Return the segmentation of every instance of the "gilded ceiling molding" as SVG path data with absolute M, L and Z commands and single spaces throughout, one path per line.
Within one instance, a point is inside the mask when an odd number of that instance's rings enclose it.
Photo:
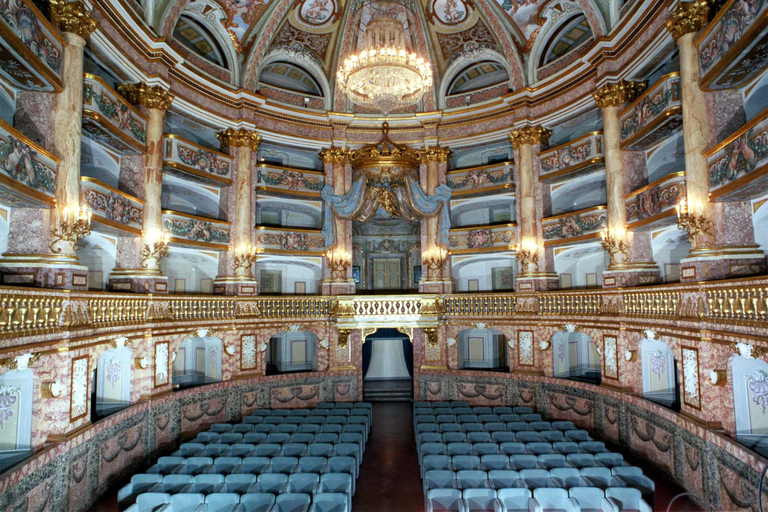
M 72 2 L 68 3 L 64 0 L 52 0 L 50 3 L 51 15 L 51 20 L 62 32 L 74 34 L 86 40 L 96 29 L 97 25 L 90 12 L 82 1 Z
M 332 146 L 332 147 L 321 150 L 320 156 L 324 164 L 345 163 L 343 164 L 349 163 L 349 158 L 350 152 L 348 148 L 345 148 Z
M 687 34 L 697 32 L 706 25 L 708 21 L 709 7 L 705 0 L 698 0 L 691 2 L 680 2 L 676 10 L 666 22 L 666 27 L 671 33 L 674 39 L 678 39 Z
M 243 67 L 244 71 L 242 81 L 242 87 L 253 92 L 257 89 L 260 70 L 262 65 L 262 61 L 272 41 L 277 33 L 277 30 L 289 9 L 296 3 L 296 0 L 274 0 L 278 3 L 270 13 L 266 22 L 262 27 L 260 31 L 262 35 L 269 34 L 269 37 L 261 37 L 253 46 L 251 51 L 248 55 Z
M 597 106 L 601 109 L 612 106 L 620 106 L 633 101 L 643 93 L 646 88 L 646 84 L 642 82 L 637 82 L 622 80 L 617 82 L 606 84 L 598 89 L 593 95 Z
M 522 128 L 514 130 L 509 135 L 509 139 L 513 146 L 513 149 L 518 149 L 522 145 L 527 145 L 546 144 L 552 133 L 552 131 L 541 126 L 527 126 Z
M 421 162 L 422 164 L 430 162 L 447 163 L 450 159 L 452 155 L 452 150 L 438 146 L 432 146 L 430 147 L 426 147 L 421 150 Z
M 228 128 L 227 130 L 217 133 L 217 137 L 223 149 L 230 147 L 237 148 L 242 148 L 249 147 L 252 151 L 256 151 L 261 142 L 261 136 L 256 132 L 244 129 L 238 129 Z
M 149 109 L 156 109 L 165 112 L 170 108 L 173 100 L 173 95 L 159 86 L 149 86 L 144 83 L 131 83 L 118 85 L 117 90 L 128 102 L 134 105 L 141 105 Z
M 515 90 L 525 87 L 524 69 L 520 55 L 514 42 L 509 32 L 503 25 L 498 16 L 487 2 L 480 1 L 475 4 L 475 5 L 490 27 L 495 36 L 498 40 L 504 52 L 510 74 L 512 85 Z

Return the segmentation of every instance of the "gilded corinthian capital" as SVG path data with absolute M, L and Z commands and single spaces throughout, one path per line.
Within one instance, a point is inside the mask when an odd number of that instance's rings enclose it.
M 96 23 L 91 16 L 90 12 L 82 1 L 68 2 L 64 0 L 51 0 L 50 4 L 51 16 L 51 20 L 62 32 L 74 34 L 86 40 L 97 28 Z
M 646 84 L 642 82 L 637 82 L 621 80 L 617 82 L 606 84 L 598 89 L 593 96 L 598 107 L 602 109 L 613 106 L 620 106 L 626 103 L 630 103 L 642 94 L 646 88 Z
M 345 148 L 332 146 L 332 147 L 321 150 L 320 156 L 324 164 L 343 163 L 348 163 L 350 154 L 349 148 Z
M 450 149 L 437 146 L 424 147 L 420 152 L 421 163 L 433 162 L 442 163 L 446 163 L 450 160 L 452 153 Z
M 130 83 L 128 84 L 122 84 L 118 86 L 117 91 L 130 103 L 134 105 L 141 105 L 149 109 L 156 109 L 165 112 L 170 108 L 173 98 L 173 96 L 167 91 L 158 86 L 151 87 L 143 83 Z
M 228 128 L 227 130 L 217 133 L 217 137 L 221 145 L 222 149 L 229 147 L 241 148 L 248 147 L 253 151 L 256 151 L 261 142 L 261 138 L 259 134 L 249 130 Z
M 509 134 L 509 138 L 512 144 L 514 149 L 518 149 L 522 145 L 527 145 L 546 144 L 552 132 L 549 130 L 541 126 L 527 126 L 522 128 L 514 130 Z
M 674 39 L 678 39 L 686 34 L 698 32 L 702 27 L 706 26 L 708 19 L 709 7 L 706 0 L 696 0 L 691 2 L 679 2 L 677 9 L 666 23 L 666 27 L 671 33 Z

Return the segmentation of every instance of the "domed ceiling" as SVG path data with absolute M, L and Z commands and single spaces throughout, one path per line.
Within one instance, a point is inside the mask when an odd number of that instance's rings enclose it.
M 257 92 L 276 102 L 313 109 L 372 114 L 353 104 L 336 88 L 335 77 L 339 62 L 360 49 L 361 37 L 370 21 L 383 15 L 397 18 L 403 24 L 408 50 L 430 61 L 435 84 L 419 103 L 399 112 L 412 112 L 461 107 L 491 100 L 554 75 L 578 59 L 619 17 L 622 7 L 616 0 L 316 0 L 133 0 L 135 9 L 158 35 L 165 38 L 190 63 L 217 80 Z

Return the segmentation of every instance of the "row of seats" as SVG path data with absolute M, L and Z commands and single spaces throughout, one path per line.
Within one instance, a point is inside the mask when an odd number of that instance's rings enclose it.
M 604 490 L 593 487 L 575 487 L 568 490 L 553 488 L 540 488 L 532 490 L 523 488 L 487 489 L 435 489 L 428 492 L 426 500 L 426 512 L 545 512 L 585 512 L 589 511 L 616 512 L 651 512 L 651 507 L 643 500 L 639 490 L 628 488 L 609 488 Z
M 495 413 L 499 414 L 514 413 L 522 414 L 533 413 L 532 407 L 528 406 L 470 406 L 467 401 L 416 401 L 414 404 L 414 414 L 418 414 L 422 410 L 436 410 L 448 408 L 452 409 L 463 408 L 470 408 L 478 414 L 485 413 Z
M 549 431 L 541 432 L 529 431 L 519 432 L 501 431 L 487 432 L 483 431 L 463 432 L 425 432 L 417 434 L 417 445 L 426 442 L 440 442 L 444 443 L 463 442 L 475 443 L 490 442 L 519 442 L 523 443 L 540 442 L 561 443 L 565 442 L 574 443 L 593 441 L 586 430 L 569 430 L 564 432 L 558 431 Z
M 481 422 L 479 423 L 502 422 L 514 422 L 537 423 L 544 421 L 539 414 L 532 413 L 526 414 L 509 413 L 507 414 L 497 414 L 493 413 L 487 414 L 476 414 L 472 413 L 460 414 L 416 414 L 414 420 L 414 424 L 427 423 L 449 423 L 453 422 L 464 423 Z
M 287 493 L 276 496 L 268 493 L 255 493 L 239 495 L 232 493 L 222 493 L 205 495 L 198 493 L 187 493 L 172 495 L 164 493 L 149 492 L 139 496 L 136 503 L 127 509 L 128 512 L 150 511 L 161 512 L 349 512 L 348 496 L 340 493 L 320 493 L 312 495 L 304 493 Z
M 601 459 L 589 454 L 575 454 L 567 457 L 560 455 L 517 455 L 507 456 L 502 454 L 477 456 L 473 455 L 458 455 L 454 456 L 438 455 L 428 455 L 424 457 L 421 466 L 421 474 L 434 469 L 449 469 L 454 470 L 471 469 L 492 470 L 555 469 L 562 468 L 579 469 L 594 468 L 611 470 L 620 468 L 626 465 L 621 454 L 611 453 L 609 454 L 597 454 L 607 456 Z
M 351 512 L 351 502 L 364 452 L 372 417 L 370 404 L 341 404 L 323 403 L 316 409 L 256 409 L 240 423 L 219 423 L 212 425 L 209 431 L 200 433 L 190 442 L 185 442 L 170 456 L 161 457 L 143 474 L 134 475 L 130 483 L 119 491 L 118 498 L 122 507 L 131 503 L 131 512 L 152 512 L 177 510 L 203 512 L 249 512 L 253 510 L 280 512 L 305 512 L 311 509 L 317 512 Z
M 552 430 L 554 427 L 552 423 L 544 421 L 532 422 L 531 423 L 520 421 L 507 423 L 499 421 L 500 422 L 479 423 L 481 422 L 463 423 L 450 422 L 440 423 L 430 423 L 426 422 L 417 424 L 415 428 L 416 433 L 429 432 L 489 432 L 506 431 L 513 432 L 534 430 L 539 432 Z M 559 427 L 554 430 L 559 430 L 564 432 L 575 428 L 572 422 L 567 422 L 557 422 Z
M 472 442 L 453 442 L 449 443 L 439 442 L 423 442 L 419 444 L 419 452 L 425 454 L 442 454 L 451 455 L 472 454 L 485 455 L 490 450 L 494 453 L 520 454 L 527 453 L 536 455 L 547 454 L 560 454 L 564 455 L 584 453 L 591 454 L 599 454 L 610 453 L 603 443 L 598 441 L 568 442 L 557 442 L 553 443 L 541 441 L 529 442 L 518 442 L 514 441 L 504 442 L 498 442 L 492 440 L 476 440 Z

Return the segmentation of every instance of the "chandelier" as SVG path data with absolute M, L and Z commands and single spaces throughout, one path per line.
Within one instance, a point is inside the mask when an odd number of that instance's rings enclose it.
M 406 46 L 403 25 L 397 18 L 386 16 L 374 19 L 368 26 L 364 35 L 363 50 L 346 58 L 338 70 L 337 81 L 341 91 L 346 93 L 349 99 L 354 103 L 361 106 L 376 109 L 385 115 L 396 109 L 410 106 L 419 102 L 423 95 L 432 86 L 432 70 L 429 62 L 414 53 L 409 53 Z

